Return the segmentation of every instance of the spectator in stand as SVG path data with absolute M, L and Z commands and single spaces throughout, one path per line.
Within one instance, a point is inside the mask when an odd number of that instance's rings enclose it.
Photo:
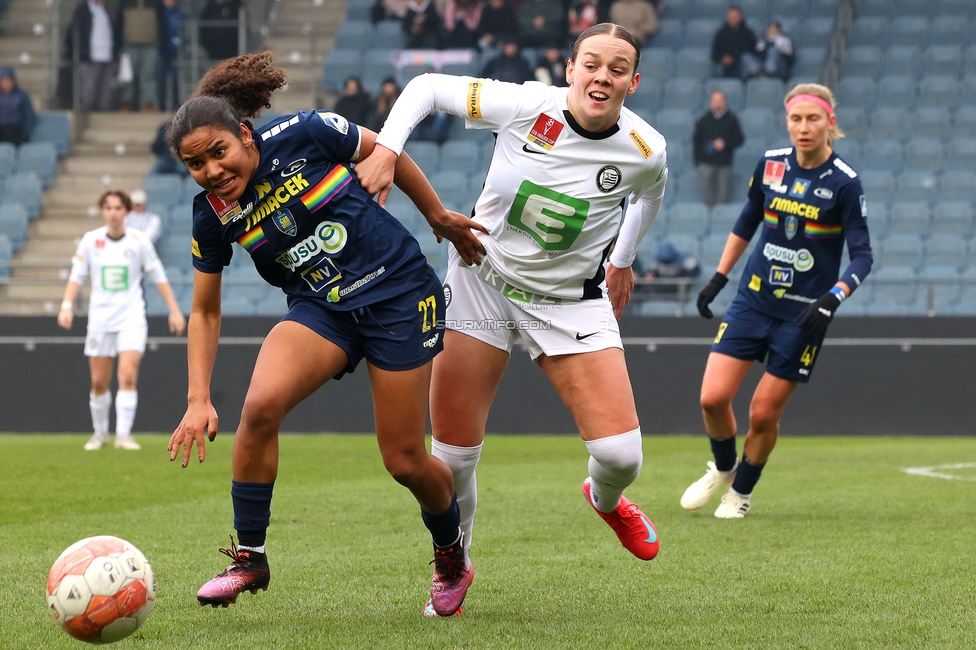
M 679 250 L 669 241 L 663 241 L 658 246 L 653 265 L 644 270 L 643 277 L 648 279 L 673 280 L 687 278 L 697 278 L 702 274 L 699 262 L 692 256 Z M 653 293 L 679 293 L 679 284 L 673 284 L 661 283 L 653 287 Z
M 134 79 L 122 85 L 122 97 L 123 109 L 136 110 L 141 106 L 148 111 L 156 111 L 157 101 L 157 85 L 158 55 L 160 44 L 165 42 L 168 36 L 163 5 L 160 0 L 124 0 L 119 4 L 117 22 L 120 26 L 123 39 L 123 48 L 130 60 Z
M 130 195 L 131 207 L 125 218 L 125 227 L 140 231 L 149 237 L 154 245 L 161 233 L 161 218 L 147 208 L 147 195 L 143 189 L 135 189 Z
M 566 62 L 568 58 L 559 48 L 549 47 L 539 56 L 534 73 L 535 79 L 545 84 L 560 87 L 567 87 L 568 85 L 566 78 Z
M 176 159 L 172 153 L 166 140 L 166 135 L 169 125 L 169 121 L 162 123 L 158 128 L 156 136 L 151 146 L 151 152 L 157 156 L 156 162 L 151 172 L 154 174 L 178 174 L 184 177 L 189 176 L 189 171 L 181 160 Z
M 647 0 L 615 0 L 610 7 L 610 22 L 618 24 L 626 28 L 638 41 L 643 47 L 647 42 L 657 31 L 659 26 L 657 12 L 653 4 Z
M 482 31 L 481 46 L 484 51 L 496 47 L 496 40 L 501 36 L 517 36 L 519 27 L 516 15 L 506 0 L 488 0 L 488 4 L 483 9 L 480 26 Z
M 439 49 L 441 44 L 440 19 L 433 0 L 409 0 L 402 24 L 403 30 L 406 35 L 406 48 L 411 49 Z
M 186 19 L 186 15 L 177 5 L 177 0 L 163 0 L 163 28 L 160 38 L 158 54 L 157 85 L 157 95 L 159 102 L 159 109 L 164 111 L 171 110 L 175 111 L 180 106 L 176 60 L 179 52 L 180 40 L 179 32 Z
M 777 77 L 786 82 L 790 77 L 793 64 L 795 60 L 795 52 L 791 38 L 782 32 L 782 27 L 779 19 L 774 19 L 767 27 L 764 38 L 758 40 L 756 47 L 761 64 L 760 75 Z
M 741 7 L 733 5 L 728 8 L 726 22 L 716 33 L 713 39 L 711 57 L 713 64 L 713 76 L 720 77 L 747 78 L 758 70 L 758 62 L 755 56 L 757 38 L 754 32 L 746 25 Z
M 400 94 L 401 90 L 394 77 L 388 77 L 382 82 L 380 91 L 366 125 L 370 130 L 379 131 L 384 124 L 394 103 Z
M 359 77 L 352 76 L 347 78 L 344 83 L 344 89 L 333 110 L 348 120 L 358 125 L 365 125 L 373 106 L 371 95 L 363 89 Z
M 481 76 L 487 78 L 519 84 L 535 79 L 531 66 L 521 53 L 519 45 L 515 38 L 509 38 L 506 42 L 505 37 L 499 37 L 498 43 L 502 52 L 486 63 Z
M 567 12 L 561 0 L 524 0 L 519 8 L 517 15 L 519 23 L 519 42 L 521 47 L 545 48 L 554 46 L 558 47 L 563 46 L 567 39 L 567 33 L 565 24 Z
M 371 10 L 371 20 L 373 24 L 386 20 L 395 21 L 402 21 L 406 13 L 408 4 L 408 0 L 376 0 Z
M 76 54 L 78 58 L 74 79 L 82 111 L 108 111 L 113 109 L 118 60 L 122 45 L 120 31 L 110 17 L 103 0 L 81 0 L 75 8 L 66 31 L 65 44 L 65 58 L 73 61 Z
M 484 0 L 447 0 L 444 10 L 444 47 L 448 49 L 477 48 L 481 37 L 480 24 L 484 7 Z
M 743 144 L 744 138 L 739 121 L 733 112 L 728 109 L 726 94 L 720 90 L 715 90 L 710 94 L 709 110 L 696 121 L 693 134 L 693 159 L 698 175 L 704 203 L 710 207 L 720 203 L 727 203 L 730 199 L 732 167 L 734 150 Z
M 241 0 L 208 0 L 200 16 L 201 21 L 220 21 L 226 24 L 215 24 L 200 27 L 200 42 L 207 51 L 211 59 L 217 61 L 237 56 L 239 52 L 238 34 L 239 32 L 237 23 L 242 5 Z M 236 24 L 229 24 L 232 20 Z
M 568 31 L 569 39 L 573 41 L 584 31 L 590 27 L 600 22 L 599 9 L 599 0 L 574 0 L 569 4 L 568 19 Z
M 27 92 L 22 89 L 17 85 L 13 67 L 5 66 L 0 69 L 0 142 L 7 142 L 18 145 L 28 141 L 36 123 L 36 117 L 31 100 Z

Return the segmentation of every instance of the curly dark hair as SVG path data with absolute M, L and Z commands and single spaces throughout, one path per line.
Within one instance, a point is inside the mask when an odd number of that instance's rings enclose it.
M 181 141 L 198 127 L 212 126 L 224 129 L 239 136 L 239 124 L 244 124 L 250 129 L 254 129 L 250 119 L 256 117 L 264 108 L 270 108 L 270 99 L 274 92 L 284 86 L 287 80 L 286 72 L 275 65 L 274 55 L 269 51 L 243 55 L 222 61 L 209 70 L 201 79 L 194 94 L 179 108 L 167 128 L 166 139 L 171 150 L 178 159 Z

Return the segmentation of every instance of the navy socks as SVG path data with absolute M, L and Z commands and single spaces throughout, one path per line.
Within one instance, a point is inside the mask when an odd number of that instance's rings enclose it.
M 460 510 L 455 492 L 451 504 L 446 511 L 438 515 L 432 515 L 422 510 L 421 513 L 424 524 L 430 530 L 434 544 L 438 547 L 443 548 L 453 545 L 460 538 Z
M 234 512 L 234 527 L 238 533 L 239 545 L 257 548 L 265 545 L 266 533 L 269 526 L 271 513 L 270 508 L 274 483 L 257 483 L 233 481 L 231 490 Z
M 736 436 L 723 440 L 717 440 L 709 437 L 712 452 L 715 460 L 716 469 L 724 472 L 732 470 L 736 462 Z
M 755 485 L 760 478 L 765 463 L 759 464 L 753 464 L 744 454 L 740 463 L 734 480 L 732 484 L 732 489 L 743 495 L 751 495 Z

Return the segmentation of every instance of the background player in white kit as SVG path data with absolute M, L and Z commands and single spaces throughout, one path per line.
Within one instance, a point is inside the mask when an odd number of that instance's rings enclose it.
M 486 227 L 490 235 L 477 234 L 487 252 L 478 268 L 465 268 L 453 249 L 444 290 L 449 296 L 444 351 L 435 358 L 431 391 L 432 453 L 452 467 L 466 541 L 470 542 L 477 497 L 475 476 L 489 409 L 517 338 L 521 338 L 572 413 L 589 452 L 589 476 L 582 485 L 587 501 L 614 530 L 624 546 L 640 559 L 651 560 L 658 552 L 657 534 L 649 520 L 622 493 L 638 476 L 642 462 L 641 432 L 616 320 L 628 302 L 634 279 L 632 268 L 636 247 L 660 208 L 667 176 L 665 142 L 659 133 L 621 105 L 638 87 L 639 48 L 632 35 L 618 25 L 603 23 L 584 31 L 575 43 L 567 68 L 568 90 L 531 82 L 522 85 L 436 74 L 418 76 L 406 86 L 379 136 L 373 155 L 354 169 L 364 187 L 384 199 L 391 185 L 394 162 L 410 132 L 433 108 L 464 117 L 469 127 L 492 129 L 497 135 L 491 166 L 472 218 Z M 615 249 L 610 253 L 627 200 L 631 203 Z
M 90 404 L 94 433 L 85 446 L 86 451 L 100 449 L 107 441 L 112 397 L 109 390 L 114 358 L 118 356 L 118 388 L 115 399 L 116 413 L 116 448 L 137 451 L 140 447 L 131 434 L 137 403 L 137 377 L 147 338 L 146 310 L 142 287 L 144 277 L 155 283 L 169 310 L 168 323 L 171 332 L 178 335 L 183 332 L 185 322 L 161 263 L 148 237 L 143 232 L 125 227 L 125 216 L 131 209 L 130 197 L 123 190 L 109 190 L 98 201 L 106 225 L 84 234 L 72 260 L 72 267 L 57 320 L 62 329 L 70 330 L 73 320 L 73 305 L 81 285 L 87 277 L 91 279 L 91 285 L 85 353 L 89 358 L 91 377 Z

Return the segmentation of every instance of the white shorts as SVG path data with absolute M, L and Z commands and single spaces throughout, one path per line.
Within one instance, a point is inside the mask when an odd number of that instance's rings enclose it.
M 143 325 L 112 332 L 97 332 L 89 331 L 86 336 L 85 355 L 89 357 L 116 357 L 120 351 L 125 351 L 129 350 L 144 353 L 146 348 L 148 329 L 148 325 Z
M 513 288 L 494 275 L 492 280 L 490 263 L 486 260 L 478 269 L 470 269 L 461 263 L 459 256 L 451 246 L 445 289 L 447 303 L 446 328 L 463 333 L 492 346 L 510 353 L 517 339 L 522 339 L 533 360 L 544 354 L 550 356 L 590 352 L 611 348 L 623 348 L 618 325 L 608 298 L 584 300 L 562 300 L 529 294 Z M 489 280 L 480 279 L 479 274 Z

